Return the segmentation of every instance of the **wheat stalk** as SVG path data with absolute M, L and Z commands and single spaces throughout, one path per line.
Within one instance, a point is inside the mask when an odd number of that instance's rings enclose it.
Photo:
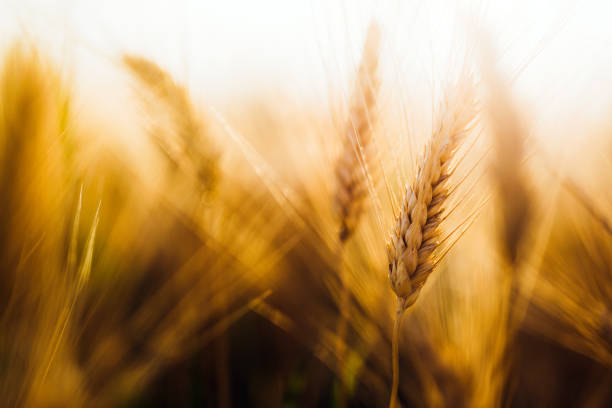
M 525 244 L 534 213 L 534 198 L 530 186 L 530 181 L 523 166 L 525 158 L 525 146 L 527 131 L 517 106 L 512 99 L 511 91 L 496 63 L 498 59 L 486 35 L 482 35 L 482 76 L 487 89 L 486 103 L 494 154 L 491 166 L 492 181 L 497 191 L 497 205 L 499 209 L 497 227 L 499 251 L 502 255 L 506 272 L 503 276 L 504 295 L 497 297 L 504 312 L 506 335 L 500 338 L 504 345 L 501 354 L 491 353 L 490 359 L 499 359 L 498 364 L 508 365 L 511 361 L 508 356 L 517 329 L 520 324 L 529 301 L 527 293 L 521 296 L 521 282 L 525 260 L 528 256 L 524 252 L 530 246 Z M 501 374 L 510 370 L 498 370 Z
M 377 76 L 378 60 L 380 44 L 380 29 L 376 22 L 372 22 L 368 29 L 353 93 L 351 98 L 349 111 L 341 153 L 337 160 L 335 171 L 337 186 L 335 201 L 340 220 L 339 241 L 339 268 L 340 292 L 339 305 L 340 313 L 337 329 L 338 340 L 336 346 L 337 367 L 338 375 L 343 379 L 340 388 L 340 399 L 339 406 L 345 406 L 345 391 L 343 375 L 343 367 L 350 300 L 346 279 L 346 274 L 342 261 L 344 244 L 352 235 L 362 214 L 365 200 L 367 195 L 368 172 L 366 167 L 371 146 L 372 131 L 375 118 L 375 111 L 374 107 L 379 87 L 379 81 Z
M 406 187 L 403 203 L 387 246 L 390 282 L 398 300 L 398 307 L 393 331 L 392 348 L 393 382 L 389 406 L 394 408 L 397 395 L 399 373 L 398 352 L 398 343 L 401 316 L 406 309 L 415 303 L 422 288 L 435 266 L 434 252 L 439 246 L 438 241 L 445 205 L 449 197 L 448 180 L 453 170 L 451 165 L 454 155 L 468 131 L 475 116 L 475 106 L 471 93 L 470 80 L 459 83 L 452 96 L 448 95 L 442 107 L 442 111 L 429 142 L 420 158 L 417 173 L 412 185 Z

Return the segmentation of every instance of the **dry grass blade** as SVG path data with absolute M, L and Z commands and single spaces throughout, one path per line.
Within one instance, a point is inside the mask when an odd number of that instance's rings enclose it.
M 76 244 L 82 205 L 82 188 L 81 188 L 71 239 L 71 246 L 69 252 L 68 274 L 72 275 L 76 274 L 76 281 L 71 298 L 67 298 L 67 304 L 58 320 L 56 330 L 51 338 L 49 342 L 51 350 L 47 365 L 42 375 L 43 381 L 46 377 L 52 365 L 58 349 L 64 340 L 65 332 L 73 315 L 78 298 L 89 278 L 91 271 L 96 232 L 99 222 L 99 215 L 101 203 L 98 205 L 90 230 L 85 248 L 85 253 L 77 272 L 72 262 L 76 255 Z

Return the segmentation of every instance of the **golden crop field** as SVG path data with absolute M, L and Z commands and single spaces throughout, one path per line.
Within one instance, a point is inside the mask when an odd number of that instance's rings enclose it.
M 0 407 L 612 407 L 612 87 L 612 31 L 607 3 L 460 1 L 245 1 L 59 2 L 6 0 L 0 14 Z

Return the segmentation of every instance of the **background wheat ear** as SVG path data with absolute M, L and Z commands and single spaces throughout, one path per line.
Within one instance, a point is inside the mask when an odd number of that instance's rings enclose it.
M 202 192 L 207 193 L 214 191 L 219 180 L 219 172 L 218 168 L 219 154 L 206 133 L 202 120 L 192 102 L 186 88 L 176 82 L 170 74 L 153 61 L 143 57 L 126 54 L 122 58 L 123 65 L 127 68 L 128 72 L 144 86 L 164 108 L 163 112 L 169 112 L 172 125 L 172 133 L 154 126 L 151 133 L 156 143 L 160 149 L 177 168 L 194 178 L 200 184 Z M 150 115 L 154 118 L 159 113 L 150 107 Z
M 445 205 L 449 196 L 448 180 L 453 171 L 452 163 L 455 155 L 475 119 L 476 113 L 476 103 L 474 99 L 472 79 L 463 78 L 460 83 L 447 94 L 442 104 L 439 117 L 432 134 L 431 138 L 419 160 L 416 176 L 411 185 L 406 187 L 401 209 L 397 216 L 394 228 L 387 246 L 389 269 L 389 277 L 392 288 L 398 299 L 398 307 L 393 332 L 392 349 L 393 381 L 389 407 L 395 406 L 397 395 L 399 369 L 398 358 L 398 341 L 401 317 L 404 311 L 415 303 L 423 286 L 439 260 L 434 258 L 434 253 L 438 247 L 438 240 L 441 234 L 440 227 L 445 214 Z
M 357 75 L 350 103 L 348 117 L 345 125 L 342 149 L 335 166 L 335 172 L 337 187 L 335 199 L 335 204 L 340 220 L 339 240 L 344 242 L 352 235 L 359 221 L 368 191 L 368 164 L 372 148 L 371 143 L 376 117 L 376 100 L 380 84 L 377 71 L 379 63 L 380 41 L 380 28 L 377 22 L 373 21 L 369 26 Z
M 71 314 L 89 271 L 89 264 L 69 270 L 66 243 L 70 235 L 71 211 L 75 182 L 73 154 L 75 136 L 69 107 L 71 98 L 67 85 L 51 59 L 28 41 L 15 43 L 4 53 L 0 66 L 0 337 L 0 399 L 3 406 L 44 406 L 61 405 L 68 394 L 77 406 L 85 395 L 79 384 L 82 379 L 70 349 L 75 321 Z M 75 250 L 73 263 L 78 264 Z
M 340 314 L 336 330 L 337 338 L 336 350 L 337 364 L 337 372 L 343 382 L 340 386 L 339 407 L 345 406 L 344 368 L 345 346 L 350 306 L 350 294 L 347 282 L 347 272 L 343 264 L 344 244 L 353 234 L 361 218 L 368 192 L 368 164 L 372 149 L 371 142 L 376 113 L 375 106 L 380 83 L 378 72 L 380 45 L 380 27 L 376 21 L 372 21 L 369 26 L 365 41 L 354 87 L 351 97 L 348 115 L 342 135 L 342 149 L 336 163 L 335 170 L 337 188 L 334 202 L 339 218 L 339 279 L 340 287 L 339 304 Z
M 483 80 L 486 90 L 486 109 L 493 147 L 494 155 L 491 164 L 491 177 L 497 193 L 497 205 L 499 209 L 498 229 L 500 250 L 507 263 L 512 269 L 516 269 L 519 260 L 519 252 L 533 216 L 533 195 L 529 184 L 529 180 L 524 166 L 527 129 L 518 109 L 518 105 L 513 101 L 510 88 L 495 63 L 497 59 L 492 46 L 486 40 L 486 36 L 482 36 L 481 44 L 482 48 L 481 67 Z

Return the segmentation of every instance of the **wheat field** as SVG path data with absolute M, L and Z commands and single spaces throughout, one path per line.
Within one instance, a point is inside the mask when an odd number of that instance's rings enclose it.
M 610 193 L 612 130 L 612 31 L 603 28 L 605 5 L 593 2 L 581 7 L 517 5 L 516 16 L 494 2 L 466 2 L 466 7 L 440 0 L 428 2 L 264 2 L 256 6 L 241 2 L 154 2 L 135 5 L 66 2 L 57 8 L 40 2 L 7 2 L 0 25 L 0 407 L 607 407 L 612 405 L 612 197 Z M 108 25 L 87 31 L 85 17 Z M 587 24 L 586 13 L 603 19 Z

